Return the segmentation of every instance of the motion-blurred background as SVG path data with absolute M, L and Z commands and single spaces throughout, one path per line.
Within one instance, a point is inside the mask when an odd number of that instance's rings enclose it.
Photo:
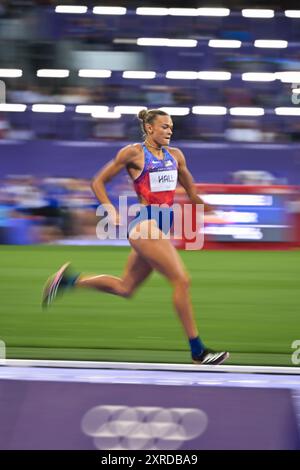
M 1 338 L 6 344 L 8 357 L 116 359 L 189 362 L 187 347 L 178 323 L 174 321 L 169 286 L 156 274 L 131 302 L 92 292 L 78 292 L 56 304 L 50 316 L 42 316 L 39 305 L 41 288 L 48 275 L 67 259 L 72 260 L 78 270 L 121 275 L 129 251 L 129 247 L 101 246 L 95 232 L 97 203 L 90 189 L 90 178 L 125 144 L 143 140 L 136 114 L 140 108 L 164 108 L 174 120 L 173 145 L 182 149 L 199 190 L 227 219 L 227 224 L 206 226 L 206 247 L 224 251 L 181 252 L 193 280 L 192 292 L 197 316 L 205 341 L 215 347 L 231 350 L 233 363 L 279 364 L 292 365 L 293 341 L 299 339 L 299 309 L 300 171 L 300 10 L 291 10 L 277 2 L 260 5 L 257 13 L 253 1 L 245 11 L 239 2 L 227 2 L 227 6 L 187 2 L 179 8 L 172 2 L 141 5 L 136 2 L 105 2 L 105 8 L 88 1 L 74 7 L 71 2 L 37 1 L 13 0 L 0 3 L 0 77 L 2 81 L 0 111 L 0 239 Z M 132 202 L 136 202 L 130 181 L 125 173 L 109 184 L 110 197 L 116 202 L 119 195 L 127 195 Z M 183 199 L 179 188 L 178 201 Z

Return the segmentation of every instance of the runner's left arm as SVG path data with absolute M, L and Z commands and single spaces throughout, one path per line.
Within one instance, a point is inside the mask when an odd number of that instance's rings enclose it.
M 197 194 L 197 190 L 193 180 L 193 178 L 188 168 L 187 169 L 186 161 L 184 155 L 181 150 L 176 148 L 172 148 L 173 152 L 178 164 L 178 178 L 179 182 L 185 190 L 190 200 L 193 204 L 203 204 L 205 212 L 212 212 L 215 210 L 211 206 L 205 203 L 201 197 Z

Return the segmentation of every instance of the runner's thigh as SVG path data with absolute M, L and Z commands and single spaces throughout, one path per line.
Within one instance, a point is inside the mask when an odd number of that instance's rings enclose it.
M 123 278 L 124 283 L 133 289 L 142 283 L 150 275 L 153 270 L 152 266 L 137 252 L 133 248 L 130 254 L 124 271 Z
M 134 239 L 130 237 L 129 238 L 131 245 L 134 249 L 148 264 L 152 266 L 152 268 L 158 271 L 172 281 L 185 277 L 186 279 L 187 275 L 185 268 L 179 255 L 169 239 L 164 239 L 158 236 L 154 236 L 154 238 L 145 238 L 147 239 L 140 238 Z M 160 235 L 155 233 L 155 227 L 152 225 L 151 230 L 152 235 Z M 144 221 L 143 224 L 156 224 L 152 221 Z M 156 227 L 157 231 L 161 233 L 157 226 Z

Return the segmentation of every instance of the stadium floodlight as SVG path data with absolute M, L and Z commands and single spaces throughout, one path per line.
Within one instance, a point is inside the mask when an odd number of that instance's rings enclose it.
M 169 8 L 168 13 L 169 11 L 169 15 L 174 16 L 198 16 L 198 13 L 196 8 Z
M 65 105 L 59 104 L 35 104 L 33 105 L 32 106 L 32 111 L 35 112 L 54 113 L 63 113 L 65 110 Z
M 188 107 L 160 107 L 162 108 L 158 108 L 161 110 L 172 116 L 185 116 L 189 114 L 190 110 Z
M 228 110 L 231 115 L 238 116 L 260 116 L 264 115 L 264 109 L 259 107 L 232 107 Z
M 107 78 L 111 77 L 112 72 L 110 71 L 112 70 L 92 69 L 80 69 L 78 73 L 79 76 L 81 77 L 100 78 Z
M 76 114 L 77 113 L 90 114 L 97 111 L 108 112 L 109 107 L 108 106 L 96 105 L 77 105 L 75 109 Z
M 70 72 L 69 70 L 63 69 L 39 69 L 37 72 L 37 76 L 40 77 L 62 78 L 65 78 L 69 76 Z
M 300 18 L 300 10 L 287 10 L 283 13 L 285 13 L 285 16 L 292 18 Z
M 198 74 L 198 79 L 205 80 L 230 80 L 231 78 L 231 74 L 230 72 L 220 71 L 199 71 Z
M 176 47 L 196 47 L 197 45 L 197 40 L 187 39 L 178 39 L 158 38 L 137 38 L 137 45 L 142 46 L 155 46 Z
M 275 75 L 277 79 L 281 80 L 281 82 L 286 83 L 300 83 L 300 71 L 285 71 L 283 72 L 275 72 Z
M 163 8 L 145 7 L 140 7 L 136 9 L 136 14 L 139 15 L 160 16 L 164 16 L 168 15 L 168 8 Z
M 284 48 L 288 47 L 288 42 L 284 40 L 255 40 L 254 43 L 254 47 L 263 48 Z
M 117 38 L 119 37 L 115 38 L 114 37 L 113 42 L 115 44 L 136 44 L 136 39 L 134 38 Z
M 226 8 L 198 8 L 197 11 L 197 15 L 200 16 L 228 16 L 230 13 L 230 9 Z
M 113 111 L 95 111 L 91 113 L 91 114 L 93 118 L 110 119 L 117 119 L 121 118 L 121 114 L 117 112 Z
M 166 74 L 166 78 L 169 79 L 179 79 L 190 80 L 197 79 L 198 77 L 198 72 L 194 71 L 167 71 Z
M 250 18 L 273 18 L 274 16 L 274 10 L 270 9 L 243 9 L 242 12 L 242 16 Z
M 167 46 L 168 40 L 167 38 L 137 38 L 137 45 L 142 46 Z
M 203 200 L 209 204 L 214 205 L 230 205 L 241 206 L 272 206 L 272 196 L 259 194 L 203 194 Z
M 222 106 L 195 106 L 192 108 L 192 112 L 193 114 L 206 115 L 225 115 L 227 112 L 227 108 Z
M 210 41 L 209 39 L 208 45 L 209 47 L 220 48 L 240 48 L 241 46 L 241 41 L 237 40 L 225 40 L 215 39 L 211 39 Z
M 125 15 L 127 11 L 127 8 L 123 7 L 119 7 L 115 6 L 116 7 L 105 6 L 98 6 L 93 8 L 93 12 L 94 14 L 105 15 Z
M 79 14 L 86 13 L 88 9 L 88 7 L 87 6 L 71 5 L 57 5 L 55 8 L 55 12 L 58 13 L 62 13 Z
M 21 77 L 23 73 L 24 72 L 20 69 L 0 69 L 0 77 L 3 78 L 17 77 Z
M 0 112 L 23 112 L 26 110 L 27 106 L 28 105 L 23 104 L 7 103 L 0 103 Z
M 278 107 L 274 109 L 275 113 L 275 114 L 279 115 L 292 116 L 300 116 L 300 107 Z
M 198 41 L 197 40 L 189 39 L 168 39 L 167 46 L 170 47 L 196 47 L 198 43 Z
M 146 109 L 148 108 L 144 106 L 115 106 L 114 109 L 115 113 L 126 114 L 132 115 L 130 114 L 137 115 L 141 110 Z
M 132 79 L 154 79 L 156 76 L 156 72 L 152 71 L 124 71 L 122 75 L 123 78 Z
M 276 77 L 274 73 L 264 73 L 256 72 L 258 73 L 253 72 L 249 72 L 247 73 L 243 73 L 242 76 L 242 80 L 245 81 L 257 81 L 268 82 L 273 81 L 277 78 Z
M 136 39 L 132 38 L 114 38 L 113 41 L 114 44 L 136 44 Z

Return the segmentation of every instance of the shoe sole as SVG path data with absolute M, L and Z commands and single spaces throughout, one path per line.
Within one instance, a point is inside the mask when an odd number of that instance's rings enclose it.
M 56 293 L 63 275 L 71 263 L 69 262 L 63 265 L 55 274 L 49 277 L 47 281 L 43 290 L 42 299 L 42 305 L 43 309 L 45 309 L 49 307 L 53 302 L 56 296 Z

